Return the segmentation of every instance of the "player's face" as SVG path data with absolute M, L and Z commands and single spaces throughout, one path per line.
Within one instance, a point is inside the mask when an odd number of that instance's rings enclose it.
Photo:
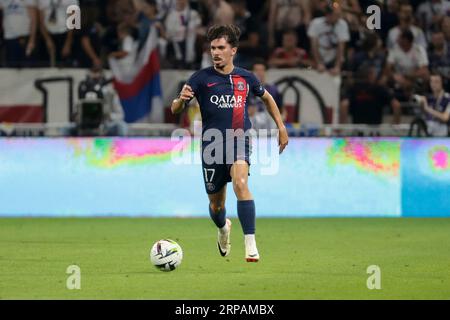
M 213 62 L 215 67 L 221 69 L 228 65 L 232 63 L 234 55 L 236 54 L 237 48 L 233 48 L 226 40 L 225 38 L 219 38 L 211 41 L 210 46 L 211 54 Z

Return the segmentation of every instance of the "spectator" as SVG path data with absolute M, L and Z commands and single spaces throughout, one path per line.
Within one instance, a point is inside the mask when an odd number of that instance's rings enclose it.
M 352 72 L 356 72 L 362 68 L 367 67 L 373 67 L 375 71 L 377 80 L 381 77 L 385 61 L 385 54 L 383 49 L 381 40 L 376 33 L 369 33 L 363 41 L 361 46 L 361 50 L 357 51 L 354 55 L 350 63 L 350 68 Z
M 129 12 L 128 16 L 133 16 L 133 11 L 129 8 L 134 9 L 134 6 L 130 6 L 128 1 L 118 0 L 107 0 L 106 13 L 106 18 L 107 22 L 103 33 L 101 38 L 102 48 L 108 56 L 112 52 L 120 51 L 121 43 L 117 33 L 118 29 L 118 25 L 124 22 L 124 13 L 128 11 Z
M 450 94 L 444 91 L 442 77 L 438 74 L 432 74 L 430 77 L 430 86 L 432 94 L 428 95 L 427 97 L 421 96 L 418 97 L 421 105 L 426 115 L 427 131 L 431 136 L 437 136 L 441 137 L 449 135 L 449 126 L 448 128 L 450 117 Z
M 428 0 L 420 4 L 417 9 L 416 16 L 420 27 L 425 31 L 428 40 L 430 40 L 432 32 L 439 30 L 443 17 L 450 14 L 450 1 L 442 0 Z
M 80 1 L 81 6 L 80 9 L 82 13 L 81 18 L 81 30 L 74 30 L 74 46 L 73 53 L 75 61 L 74 62 L 74 66 L 84 68 L 96 67 L 101 68 L 103 64 L 101 58 L 101 35 L 103 28 L 102 26 L 98 21 L 105 15 L 103 11 L 106 5 L 106 0 L 92 0 L 88 1 Z
M 311 19 L 320 17 L 325 16 L 326 12 L 330 2 L 329 0 L 318 0 L 314 1 L 310 1 L 310 5 Z
M 268 23 L 269 47 L 273 48 L 281 45 L 282 36 L 286 30 L 295 30 L 301 40 L 306 39 L 306 25 L 309 25 L 311 18 L 310 0 L 269 0 L 269 19 Z M 307 43 L 302 43 L 303 46 L 307 46 Z
M 387 61 L 387 64 L 384 71 L 383 82 L 390 79 L 394 84 L 394 86 L 398 94 L 397 97 L 402 101 L 406 101 L 410 99 L 414 87 L 428 81 L 429 70 L 428 69 L 429 61 L 425 49 L 421 46 L 414 43 L 414 38 L 413 33 L 409 30 L 405 30 L 400 35 L 397 41 L 398 44 L 394 48 L 389 50 Z
M 267 59 L 268 53 L 267 43 L 266 39 L 261 36 L 265 34 L 264 29 L 246 8 L 247 0 L 232 0 L 231 5 L 235 13 L 234 17 L 235 19 L 234 24 L 238 26 L 241 31 L 241 35 L 239 41 L 239 49 L 235 58 L 235 64 L 247 69 L 250 69 L 255 59 Z
M 303 49 L 297 46 L 297 34 L 293 29 L 284 33 L 283 36 L 282 47 L 276 48 L 271 57 L 269 61 L 269 66 L 277 68 L 289 68 L 304 67 L 308 67 L 312 66 L 312 63 L 308 56 L 307 52 Z
M 234 12 L 231 6 L 227 1 L 223 0 L 205 0 L 207 4 L 208 12 L 209 10 L 210 21 L 214 24 L 232 24 L 234 20 Z
M 263 102 L 258 98 L 250 94 L 249 99 L 249 107 L 248 111 L 249 117 L 255 130 L 264 129 L 276 129 L 276 125 L 275 123 L 269 114 Z M 266 73 L 267 67 L 264 60 L 256 60 L 252 67 L 252 71 L 261 83 L 265 88 L 272 96 L 277 104 L 277 105 L 281 110 L 283 103 L 282 96 L 275 85 L 267 83 L 266 77 Z
M 110 53 L 109 56 L 110 57 L 118 59 L 122 59 L 126 58 L 128 59 L 121 62 L 125 63 L 126 60 L 130 67 L 134 62 L 134 58 L 130 55 L 137 51 L 138 42 L 134 40 L 133 35 L 133 29 L 128 24 L 124 23 L 119 24 L 117 28 L 117 34 L 119 42 L 119 46 L 118 50 Z
M 311 50 L 316 68 L 320 72 L 327 70 L 329 71 L 331 75 L 339 75 L 344 61 L 345 43 L 349 41 L 350 37 L 347 23 L 342 19 L 340 17 L 340 7 L 337 5 L 331 5 L 326 7 L 326 16 L 313 19 L 307 32 L 311 42 Z
M 243 41 L 247 39 L 250 32 L 258 30 L 257 21 L 253 18 L 251 13 L 247 9 L 247 0 L 231 0 L 230 3 L 232 9 L 234 13 L 234 24 L 239 27 L 241 33 L 239 47 L 241 47 Z
M 68 30 L 66 26 L 66 10 L 69 5 L 78 5 L 78 0 L 63 0 L 59 1 L 47 0 L 38 0 L 38 4 L 40 12 L 40 27 L 41 33 L 45 41 L 47 49 L 47 53 L 45 57 L 50 59 L 50 66 L 56 66 L 61 67 L 70 65 L 70 61 L 73 43 L 74 30 Z
M 348 115 L 352 115 L 352 122 L 355 124 L 359 124 L 378 125 L 382 123 L 383 117 L 383 110 L 385 106 L 390 105 L 393 111 L 394 116 L 393 120 L 394 124 L 400 123 L 401 107 L 399 101 L 389 94 L 386 88 L 376 83 L 376 70 L 372 67 L 366 67 L 359 70 L 357 80 L 353 86 L 349 88 L 348 92 L 341 101 L 340 108 L 340 123 L 348 123 Z
M 391 29 L 398 25 L 398 18 L 399 4 L 398 0 L 387 0 L 383 6 L 381 6 L 381 18 L 380 25 L 381 29 L 376 30 L 379 34 L 383 42 L 385 47 L 387 42 L 388 33 Z
M 359 18 L 362 14 L 361 6 L 360 5 L 358 1 L 359 0 L 343 0 L 339 2 L 344 13 L 342 17 L 346 20 L 349 25 L 356 25 L 360 23 L 360 18 Z
M 31 66 L 33 63 L 36 41 L 37 19 L 35 0 L 0 0 L 0 8 L 3 12 L 3 26 L 5 51 L 5 65 L 12 68 Z
M 426 49 L 427 47 L 427 42 L 423 31 L 418 27 L 413 25 L 414 18 L 413 11 L 413 7 L 409 4 L 405 3 L 400 5 L 399 17 L 399 24 L 395 27 L 389 30 L 387 41 L 387 45 L 388 49 L 392 49 L 396 44 L 400 34 L 404 30 L 409 30 L 413 33 L 414 37 L 414 43 L 420 45 Z
M 441 29 L 444 34 L 445 39 L 447 47 L 449 48 L 450 46 L 450 16 L 447 16 L 443 18 L 441 25 Z
M 201 20 L 197 11 L 190 8 L 189 1 L 187 0 L 177 0 L 175 10 L 170 11 L 165 22 L 166 35 L 168 40 L 167 59 L 171 62 L 173 67 L 178 68 L 192 68 L 194 63 L 196 60 L 196 42 L 198 29 L 201 25 Z
M 431 72 L 440 74 L 442 76 L 445 88 L 448 88 L 450 85 L 450 49 L 447 44 L 445 40 L 444 33 L 440 31 L 433 33 L 431 37 L 431 44 L 429 54 L 430 68 Z
M 344 65 L 344 70 L 350 70 L 352 69 L 349 64 L 354 58 L 355 53 L 361 50 L 366 38 L 370 37 L 377 33 L 373 30 L 369 30 L 366 25 L 367 21 L 367 17 L 362 15 L 361 17 L 357 19 L 353 18 L 349 20 L 346 19 L 349 29 L 350 39 L 346 46 L 346 55 Z M 355 17 L 353 14 L 351 17 Z
M 139 48 L 142 48 L 146 41 L 150 30 L 150 27 L 153 26 L 157 29 L 160 37 L 165 38 L 165 31 L 164 27 L 161 22 L 158 18 L 157 4 L 155 0 L 134 0 L 135 8 L 137 9 L 138 13 L 137 19 L 138 35 Z
M 175 9 L 176 1 L 177 0 L 156 0 L 157 6 L 157 18 L 158 20 L 164 22 L 167 17 L 168 14 Z

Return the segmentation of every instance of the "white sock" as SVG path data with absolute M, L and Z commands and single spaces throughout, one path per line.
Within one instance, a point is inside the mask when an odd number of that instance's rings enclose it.
M 245 236 L 244 234 L 245 242 L 245 246 L 254 246 L 256 245 L 255 240 L 255 234 L 246 234 Z
M 229 228 L 228 223 L 224 223 L 226 224 L 221 228 L 219 228 L 220 233 L 223 234 L 227 233 L 229 230 Z

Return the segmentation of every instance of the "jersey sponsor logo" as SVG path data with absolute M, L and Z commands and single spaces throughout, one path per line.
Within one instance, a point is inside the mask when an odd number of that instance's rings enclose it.
M 219 107 L 217 108 L 243 108 L 244 106 L 243 96 L 225 95 L 219 95 L 221 96 L 216 95 L 212 95 L 210 98 L 210 102 L 217 106 Z
M 219 83 L 217 82 L 213 82 L 215 83 L 207 83 L 207 87 L 211 87 L 216 85 L 217 84 Z

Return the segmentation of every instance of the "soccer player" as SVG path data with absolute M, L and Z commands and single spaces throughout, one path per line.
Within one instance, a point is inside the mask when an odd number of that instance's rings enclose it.
M 227 183 L 232 181 L 234 191 L 237 198 L 237 212 L 245 237 L 245 257 L 247 262 L 258 262 L 259 256 L 255 239 L 255 204 L 248 186 L 251 141 L 244 133 L 252 127 L 248 115 L 248 95 L 250 91 L 263 100 L 269 113 L 274 120 L 279 130 L 279 153 L 281 153 L 288 143 L 288 135 L 275 101 L 251 72 L 234 66 L 233 59 L 237 51 L 240 29 L 233 25 L 214 25 L 207 31 L 207 40 L 210 44 L 213 66 L 194 73 L 183 87 L 178 97 L 172 101 L 171 109 L 173 113 L 181 112 L 187 102 L 195 97 L 199 103 L 202 117 L 202 164 L 204 176 L 205 188 L 209 198 L 209 212 L 212 219 L 218 228 L 218 248 L 221 255 L 228 256 L 231 248 L 230 241 L 231 221 L 226 218 L 225 204 Z M 228 134 L 231 128 L 234 133 L 231 140 Z M 219 138 L 214 134 L 219 131 L 223 138 Z M 222 146 L 223 153 L 217 149 Z M 214 150 L 208 155 L 208 150 Z

